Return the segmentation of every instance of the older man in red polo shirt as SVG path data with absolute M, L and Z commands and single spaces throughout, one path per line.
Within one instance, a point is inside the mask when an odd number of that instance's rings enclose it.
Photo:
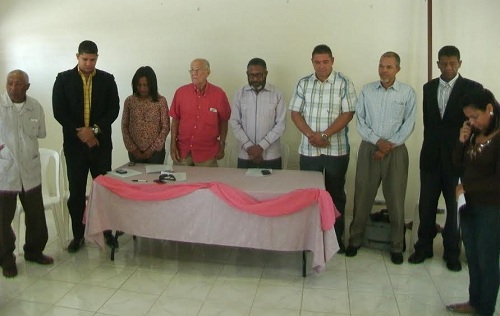
M 230 114 L 230 106 L 225 92 L 220 88 L 209 83 L 207 79 L 210 73 L 210 66 L 208 61 L 204 59 L 196 59 L 191 62 L 190 73 L 192 83 L 179 87 L 175 93 L 169 113 L 172 118 L 171 129 L 171 147 L 170 154 L 175 164 L 181 165 L 217 167 L 217 161 L 223 158 Z

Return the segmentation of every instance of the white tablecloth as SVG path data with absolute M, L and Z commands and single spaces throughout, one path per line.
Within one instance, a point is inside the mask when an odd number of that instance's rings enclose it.
M 334 229 L 322 232 L 321 227 L 319 207 L 316 203 L 294 214 L 276 217 L 265 217 L 247 213 L 231 207 L 207 189 L 201 189 L 175 199 L 160 201 L 133 201 L 121 198 L 94 181 L 86 213 L 86 238 L 103 248 L 104 244 L 102 233 L 105 229 L 118 230 L 138 236 L 160 239 L 281 251 L 300 251 L 307 250 L 313 253 L 313 269 L 320 272 L 339 248 Z M 188 181 L 179 183 L 219 181 L 235 187 L 260 200 L 272 198 L 300 188 L 324 188 L 323 176 L 318 172 L 313 172 L 286 170 L 273 170 L 272 176 L 256 177 L 245 176 L 246 169 L 222 168 L 190 167 L 175 166 L 175 172 L 186 172 Z M 143 174 L 120 180 L 130 182 L 134 179 L 146 180 L 151 183 L 158 178 L 158 174 Z M 129 167 L 144 172 L 144 165 Z

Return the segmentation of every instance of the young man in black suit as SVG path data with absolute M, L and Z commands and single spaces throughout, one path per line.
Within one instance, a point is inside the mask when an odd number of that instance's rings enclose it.
M 442 193 L 446 203 L 446 222 L 442 233 L 444 249 L 443 259 L 445 260 L 447 268 L 452 271 L 460 271 L 462 267 L 459 260 L 460 248 L 460 239 L 457 221 L 457 205 L 455 195 L 455 189 L 462 171 L 454 168 L 451 162 L 452 153 L 458 138 L 460 128 L 466 119 L 459 105 L 459 99 L 471 91 L 483 87 L 478 83 L 462 77 L 458 72 L 461 66 L 460 51 L 454 46 L 445 46 L 439 50 L 437 65 L 441 72 L 441 76 L 430 81 L 423 86 L 423 107 L 424 137 L 420 157 L 420 177 L 421 185 L 420 189 L 419 208 L 420 224 L 418 230 L 418 240 L 415 246 L 415 252 L 409 257 L 408 262 L 415 264 L 422 263 L 425 259 L 433 257 L 433 240 L 437 233 L 436 228 L 436 216 L 439 197 Z
M 70 196 L 68 202 L 68 207 L 72 222 L 73 239 L 68 246 L 68 252 L 76 252 L 83 246 L 85 225 L 82 223 L 86 200 L 85 202 L 88 171 L 94 178 L 111 170 L 111 157 L 112 145 L 111 134 L 112 130 L 111 126 L 119 114 L 119 98 L 116 84 L 113 75 L 95 68 L 98 57 L 98 48 L 94 42 L 86 40 L 80 43 L 77 55 L 78 65 L 72 69 L 59 73 L 54 84 L 52 100 L 55 119 L 63 126 L 64 152 L 66 159 Z M 108 244 L 117 243 L 109 231 L 105 231 L 105 237 Z

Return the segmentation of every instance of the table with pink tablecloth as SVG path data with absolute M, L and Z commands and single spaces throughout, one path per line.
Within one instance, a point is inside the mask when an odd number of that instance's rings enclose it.
M 326 263 L 339 249 L 333 226 L 337 212 L 328 194 L 324 189 L 324 182 L 322 174 L 318 172 L 287 170 L 273 170 L 271 175 L 259 177 L 246 175 L 246 169 L 197 167 L 175 166 L 175 172 L 186 172 L 187 180 L 159 185 L 153 181 L 158 178 L 158 173 L 146 174 L 144 166 L 139 164 L 129 168 L 143 173 L 125 178 L 118 178 L 110 175 L 98 177 L 93 183 L 85 217 L 86 227 L 85 235 L 87 239 L 96 243 L 103 248 L 104 244 L 102 231 L 109 229 L 122 231 L 137 236 L 158 239 L 279 251 L 309 251 L 313 253 L 312 268 L 318 272 L 325 268 Z

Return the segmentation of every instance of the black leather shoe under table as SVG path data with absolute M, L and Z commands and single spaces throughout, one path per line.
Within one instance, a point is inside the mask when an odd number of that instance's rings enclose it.
M 83 247 L 85 239 L 83 238 L 79 239 L 73 239 L 69 244 L 67 248 L 68 252 L 73 253 L 77 252 L 81 247 Z
M 119 244 L 117 238 L 114 237 L 112 233 L 104 233 L 105 243 L 110 247 L 115 249 L 119 247 Z

